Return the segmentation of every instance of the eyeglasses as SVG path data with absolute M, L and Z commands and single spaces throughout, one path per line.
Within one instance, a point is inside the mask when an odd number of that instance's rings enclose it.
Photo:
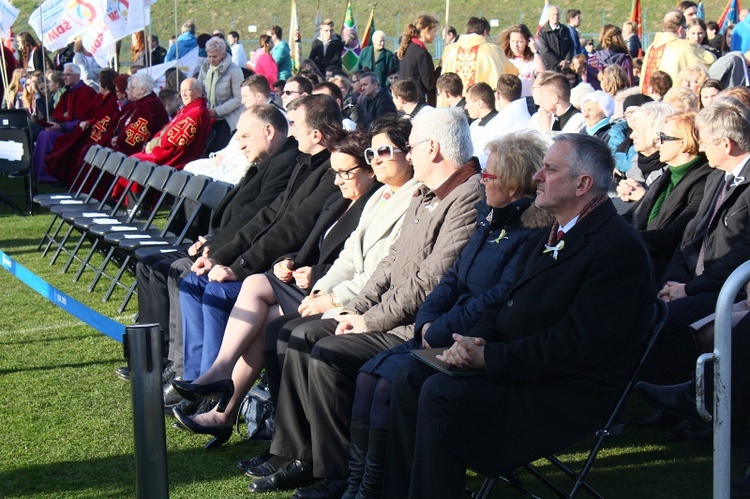
M 297 91 L 285 90 L 281 93 L 283 93 L 283 95 L 288 96 L 295 94 L 300 94 L 303 92 Z
M 429 137 L 428 139 L 424 139 L 413 144 L 409 143 L 406 144 L 406 148 L 409 153 L 411 153 L 416 146 L 423 143 L 431 140 Z
M 332 168 L 331 169 L 337 176 L 343 180 L 351 180 L 354 176 L 353 172 L 359 168 L 361 168 L 362 167 L 358 165 L 348 170 L 341 170 L 337 171 Z
M 666 142 L 673 141 L 683 140 L 682 138 L 665 135 L 664 133 L 660 132 L 658 135 L 660 143 L 663 144 Z
M 73 76 L 76 74 L 74 73 L 62 73 L 63 78 L 64 77 L 69 76 Z
M 392 145 L 381 145 L 377 149 L 369 148 L 365 149 L 364 153 L 364 157 L 367 164 L 371 165 L 376 156 L 381 162 L 392 160 L 395 152 L 403 152 L 401 149 L 393 147 Z
M 494 180 L 498 179 L 498 176 L 493 174 L 487 173 L 486 170 L 482 170 L 481 173 L 481 180 L 484 181 Z
M 722 140 L 722 138 L 717 138 L 715 139 L 703 140 L 699 140 L 698 144 L 700 148 L 705 150 L 706 147 L 710 145 L 714 145 Z

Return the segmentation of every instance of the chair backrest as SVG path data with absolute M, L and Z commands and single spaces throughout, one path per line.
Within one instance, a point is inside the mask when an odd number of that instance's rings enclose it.
M 190 200 L 195 202 L 197 206 L 201 205 L 199 201 L 203 191 L 211 182 L 210 178 L 200 175 L 190 177 L 181 194 L 176 200 L 170 212 L 170 217 L 165 224 L 163 234 L 165 234 L 172 229 L 174 221 L 182 210 L 186 200 Z M 184 238 L 197 213 L 197 208 L 189 216 L 184 226 L 180 229 L 180 233 L 178 237 L 180 241 Z
M 221 181 L 214 181 L 206 186 L 200 198 L 201 203 L 212 210 L 215 210 L 226 195 L 234 186 L 231 184 Z
M 175 197 L 181 196 L 187 184 L 193 176 L 192 174 L 183 170 L 173 172 L 163 189 L 167 193 Z M 167 169 L 174 170 L 170 167 L 162 167 Z
M 29 171 L 31 167 L 31 141 L 28 131 L 20 128 L 6 128 L 0 127 L 0 173 L 19 173 Z
M 116 175 L 125 176 L 121 174 L 120 175 L 119 170 L 120 166 L 127 157 L 127 156 L 119 152 L 112 152 L 109 156 L 104 164 L 103 169 L 107 172 L 113 175 Z M 132 168 L 131 171 L 132 174 Z
M 0 111 L 0 128 L 13 128 L 30 129 L 29 116 L 28 112 L 24 109 L 4 109 Z
M 100 148 L 96 153 L 85 176 L 81 181 L 76 191 L 76 196 L 81 196 L 84 188 L 87 186 L 89 178 L 96 172 L 98 172 L 96 178 L 93 183 L 89 188 L 87 200 L 89 200 L 98 186 L 102 181 L 105 175 L 105 171 L 103 170 L 103 166 L 109 156 L 113 151 L 107 148 Z

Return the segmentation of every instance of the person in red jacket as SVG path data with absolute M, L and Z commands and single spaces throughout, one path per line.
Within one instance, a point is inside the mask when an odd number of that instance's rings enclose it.
M 33 153 L 34 170 L 37 181 L 46 182 L 53 182 L 57 180 L 53 175 L 47 172 L 47 165 L 44 157 L 52 150 L 57 139 L 63 134 L 73 132 L 83 120 L 91 119 L 94 114 L 94 104 L 97 92 L 81 80 L 81 71 L 78 65 L 68 62 L 64 67 L 63 75 L 66 90 L 51 115 L 50 125 L 39 134 Z
M 168 165 L 180 170 L 188 163 L 202 156 L 211 128 L 211 118 L 208 111 L 206 98 L 202 97 L 203 88 L 200 82 L 194 78 L 187 78 L 180 86 L 180 92 L 184 106 L 171 121 L 160 130 L 150 141 L 145 144 L 143 151 L 132 155 L 139 160 L 150 161 L 159 165 Z M 113 197 L 119 198 L 127 184 L 126 180 L 120 179 L 113 193 Z M 131 189 L 136 196 L 138 189 L 135 185 Z

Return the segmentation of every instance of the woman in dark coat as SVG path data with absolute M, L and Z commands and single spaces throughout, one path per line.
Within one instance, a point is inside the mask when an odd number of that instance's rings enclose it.
M 654 263 L 655 275 L 659 283 L 673 253 L 681 239 L 688 222 L 695 217 L 703 196 L 705 180 L 711 171 L 704 156 L 698 154 L 698 141 L 694 125 L 695 114 L 685 113 L 666 117 L 660 135 L 659 160 L 669 166 L 659 178 L 653 182 L 646 194 L 624 215 L 641 234 Z
M 436 18 L 428 15 L 421 15 L 414 22 L 407 25 L 402 33 L 401 44 L 397 52 L 397 57 L 400 61 L 399 78 L 404 79 L 409 78 L 417 84 L 420 100 L 425 101 L 432 106 L 436 106 L 436 82 L 438 75 L 435 70 L 432 56 L 427 50 L 426 45 L 434 41 L 438 23 Z
M 482 178 L 486 191 L 486 200 L 478 208 L 477 226 L 468 243 L 451 269 L 422 304 L 415 320 L 414 339 L 377 356 L 363 366 L 358 377 L 351 422 L 351 449 L 349 487 L 343 497 L 379 497 L 383 473 L 391 381 L 397 367 L 410 358 L 409 350 L 452 345 L 452 333 L 467 330 L 478 323 L 488 305 L 502 300 L 510 286 L 522 247 L 529 240 L 536 240 L 552 223 L 552 218 L 532 204 L 536 186 L 531 177 L 541 168 L 546 146 L 540 138 L 529 132 L 518 132 L 493 141 L 487 145 L 488 159 Z

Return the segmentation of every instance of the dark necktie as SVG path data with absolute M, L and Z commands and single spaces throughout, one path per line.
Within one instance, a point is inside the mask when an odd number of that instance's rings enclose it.
M 716 202 L 712 210 L 712 214 L 706 227 L 706 232 L 703 237 L 703 241 L 701 247 L 695 269 L 696 276 L 700 275 L 705 271 L 704 264 L 706 245 L 706 241 L 708 237 L 708 232 L 713 221 L 718 212 L 719 208 L 724 200 L 727 193 L 735 177 L 731 174 L 729 174 L 726 179 L 717 197 Z

